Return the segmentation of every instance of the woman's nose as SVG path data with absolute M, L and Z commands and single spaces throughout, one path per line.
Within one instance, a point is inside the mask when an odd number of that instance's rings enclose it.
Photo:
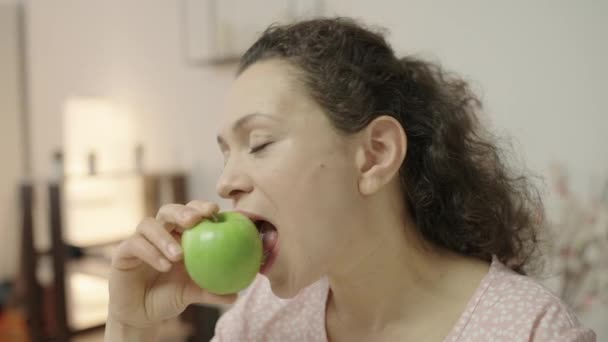
M 237 167 L 227 164 L 218 180 L 216 187 L 217 192 L 223 199 L 231 199 L 235 201 L 244 194 L 251 192 L 253 186 L 250 177 L 243 172 L 239 172 Z

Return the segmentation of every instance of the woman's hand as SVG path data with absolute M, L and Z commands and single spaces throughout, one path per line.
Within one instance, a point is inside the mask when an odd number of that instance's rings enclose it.
M 191 303 L 223 304 L 235 302 L 236 295 L 218 296 L 203 290 L 189 278 L 182 261 L 183 257 L 181 246 L 181 233 L 195 225 L 203 219 L 213 216 L 220 209 L 213 202 L 193 201 L 186 205 L 168 204 L 160 208 L 156 218 L 146 218 L 138 226 L 135 234 L 120 244 L 113 255 L 111 272 L 109 284 L 110 300 L 108 321 L 116 325 L 126 326 L 135 329 L 147 329 L 153 327 L 162 321 L 179 315 Z

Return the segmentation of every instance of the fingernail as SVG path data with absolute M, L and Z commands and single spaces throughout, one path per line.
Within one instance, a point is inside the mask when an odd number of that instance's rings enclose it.
M 166 259 L 160 257 L 159 262 L 161 269 L 166 270 L 170 269 L 171 265 Z
M 182 251 L 180 247 L 176 244 L 174 243 L 170 243 L 168 247 L 168 252 L 173 256 L 177 256 L 182 253 Z

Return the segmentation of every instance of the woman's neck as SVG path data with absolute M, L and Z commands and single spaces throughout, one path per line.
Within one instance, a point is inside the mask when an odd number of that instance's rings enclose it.
M 379 212 L 377 217 L 368 216 L 369 234 L 360 245 L 353 246 L 351 255 L 344 257 L 340 265 L 336 265 L 328 276 L 330 285 L 330 294 L 327 304 L 327 327 L 329 335 L 340 330 L 372 335 L 394 327 L 402 328 L 409 326 L 421 328 L 423 320 L 441 316 L 442 310 L 449 316 L 450 306 L 457 318 L 488 269 L 488 265 L 444 250 L 434 246 L 423 240 L 417 231 L 408 215 L 392 216 Z

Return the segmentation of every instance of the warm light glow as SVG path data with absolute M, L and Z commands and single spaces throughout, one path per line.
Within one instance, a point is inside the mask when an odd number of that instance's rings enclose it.
M 64 140 L 64 168 L 65 172 L 64 193 L 65 239 L 69 243 L 81 246 L 106 242 L 125 238 L 131 233 L 144 215 L 143 179 L 133 172 L 135 165 L 135 139 L 131 117 L 127 111 L 102 98 L 77 98 L 68 98 L 65 104 L 63 128 Z M 92 152 L 96 154 L 96 175 L 89 175 L 88 155 Z
M 123 239 L 133 233 L 138 223 L 144 216 L 143 179 L 137 175 L 101 176 L 72 178 L 65 182 L 64 192 L 66 229 L 65 240 L 74 245 L 83 246 Z
M 75 273 L 68 277 L 68 285 L 69 315 L 70 326 L 74 328 L 83 328 L 93 326 L 101 323 L 105 321 L 107 317 L 107 310 L 109 301 L 109 297 L 107 288 L 108 284 L 107 280 L 99 277 L 80 273 Z
M 63 122 L 63 134 L 65 169 L 66 175 L 82 175 L 88 173 L 87 157 L 92 152 L 96 154 L 96 168 L 98 173 L 117 172 L 134 169 L 134 156 L 135 146 L 133 125 L 128 111 L 102 98 L 94 98 L 72 97 L 65 102 Z

